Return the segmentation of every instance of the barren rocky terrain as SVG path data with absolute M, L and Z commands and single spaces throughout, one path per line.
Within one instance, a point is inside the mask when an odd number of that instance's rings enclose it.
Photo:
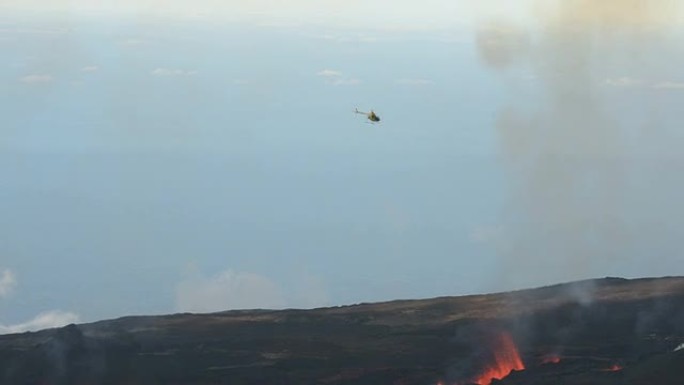
M 293 385 L 297 384 L 454 385 L 619 384 L 682 384 L 684 331 L 684 277 L 638 279 L 605 278 L 506 293 L 416 300 L 406 300 L 309 310 L 249 310 L 202 314 L 179 314 L 164 316 L 130 317 L 28 333 L 0 336 L 0 382 L 12 385 L 104 384 L 119 385 L 201 385 L 226 384 Z

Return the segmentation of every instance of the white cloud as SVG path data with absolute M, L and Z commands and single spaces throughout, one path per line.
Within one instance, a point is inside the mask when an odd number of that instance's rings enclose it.
M 358 39 L 359 42 L 368 43 L 374 43 L 379 41 L 380 39 L 376 37 L 372 36 L 359 36 Z
M 29 321 L 13 325 L 6 325 L 0 324 L 0 334 L 20 333 L 28 331 L 34 331 L 51 328 L 60 327 L 73 323 L 77 323 L 80 322 L 80 317 L 74 313 L 55 310 L 42 313 Z
M 343 77 L 343 73 L 337 70 L 328 69 L 324 69 L 316 73 L 316 75 L 325 78 L 325 83 L 336 86 L 348 86 L 357 85 L 361 83 L 360 79 Z
M 318 76 L 329 77 L 338 77 L 342 76 L 342 73 L 340 71 L 329 69 L 323 69 L 317 73 Z
M 334 25 L 355 28 L 361 27 L 380 28 L 384 27 L 425 28 L 437 29 L 470 24 L 478 20 L 504 15 L 508 17 L 526 17 L 529 12 L 529 5 L 533 0 L 513 1 L 509 2 L 497 0 L 463 1 L 425 0 L 420 2 L 398 1 L 390 4 L 385 0 L 346 1 L 342 0 L 294 0 L 286 2 L 267 0 L 233 1 L 199 0 L 194 1 L 180 0 L 109 0 L 105 1 L 79 0 L 2 0 L 11 8 L 67 15 L 82 13 L 114 15 L 124 14 L 133 15 L 139 19 L 164 16 L 168 17 L 193 18 L 201 17 L 209 21 L 237 21 L 276 25 L 309 24 L 328 26 Z
M 91 66 L 86 66 L 81 68 L 81 71 L 84 72 L 94 72 L 98 70 L 99 68 L 100 67 L 93 65 L 89 65 Z
M 255 25 L 259 27 L 270 28 L 290 28 L 301 27 L 303 24 L 299 21 L 287 21 L 279 20 L 277 21 L 270 21 L 256 22 Z
M 19 80 L 23 83 L 28 84 L 42 84 L 49 83 L 53 81 L 53 77 L 51 75 L 43 74 L 32 74 L 20 78 Z
M 619 78 L 609 78 L 604 81 L 604 84 L 614 87 L 634 87 L 643 85 L 645 81 L 629 77 L 621 77 Z
M 60 35 L 68 33 L 69 31 L 68 29 L 64 28 L 49 29 L 45 28 L 0 28 L 0 34 L 19 34 L 42 35 Z
M 684 89 L 684 82 L 679 82 L 668 81 L 664 82 L 660 82 L 653 85 L 652 87 L 656 89 Z
M 118 41 L 118 44 L 126 46 L 137 46 L 145 44 L 146 42 L 145 40 L 138 38 L 127 38 L 122 40 Z
M 312 37 L 324 40 L 329 41 L 340 43 L 351 43 L 349 42 L 358 43 L 374 43 L 380 41 L 379 37 L 362 35 L 351 36 L 331 34 L 323 34 L 321 35 L 315 35 Z
M 231 270 L 227 270 L 210 277 L 204 277 L 198 274 L 181 282 L 176 289 L 176 307 L 179 311 L 188 312 L 211 312 L 235 309 L 249 309 L 262 308 L 273 309 L 285 307 L 285 301 L 281 289 L 275 282 L 264 276 L 248 272 L 238 272 Z
M 0 298 L 5 298 L 9 296 L 17 284 L 16 276 L 11 270 L 7 269 L 2 269 L 4 270 L 0 270 Z
M 315 37 L 325 40 L 331 40 L 340 42 L 345 41 L 347 40 L 343 37 L 331 34 L 322 34 L 324 35 L 317 36 Z
M 469 43 L 470 41 L 467 36 L 460 35 L 456 34 L 444 34 L 437 37 L 434 39 L 437 41 L 443 43 L 451 44 L 456 43 L 462 44 L 465 43 Z
M 197 74 L 196 70 L 171 69 L 171 68 L 157 68 L 150 72 L 152 75 L 162 77 L 171 77 L 188 76 L 192 76 Z
M 198 272 L 195 267 L 191 265 L 186 277 L 176 287 L 176 310 L 186 312 L 211 312 L 240 309 L 255 309 L 312 308 L 326 306 L 330 304 L 330 298 L 324 282 L 321 278 L 306 271 L 305 267 L 286 285 L 282 285 L 263 275 L 247 272 L 242 272 L 229 269 L 219 272 L 212 276 L 206 276 Z
M 657 89 L 664 90 L 677 90 L 684 89 L 684 82 L 668 81 L 653 82 L 629 77 L 622 77 L 618 78 L 609 78 L 604 81 L 604 84 L 614 87 L 637 87 Z
M 430 80 L 426 79 L 414 78 L 404 78 L 396 80 L 396 83 L 401 85 L 416 86 L 422 86 L 434 84 L 434 82 Z
M 29 331 L 33 331 L 64 326 L 73 323 L 79 322 L 80 318 L 77 314 L 58 310 L 53 310 L 42 313 L 30 320 L 22 323 L 10 325 L 5 325 L 0 323 L 0 335 L 4 334 L 19 333 Z M 9 269 L 4 269 L 0 271 L 0 298 L 4 298 L 10 295 L 17 283 L 16 275 Z
M 327 82 L 329 84 L 336 86 L 351 86 L 358 85 L 362 82 L 358 79 L 352 78 L 343 78 L 339 79 L 335 79 Z

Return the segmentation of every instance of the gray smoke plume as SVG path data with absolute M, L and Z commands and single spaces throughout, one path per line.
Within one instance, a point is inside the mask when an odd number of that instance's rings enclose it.
M 677 2 L 666 0 L 564 0 L 534 8 L 533 22 L 520 25 L 504 20 L 491 21 L 481 27 L 476 40 L 482 62 L 505 77 L 513 101 L 500 111 L 496 128 L 510 188 L 499 252 L 504 258 L 497 280 L 508 288 L 610 275 L 632 276 L 682 274 L 677 244 L 684 234 L 680 221 L 684 216 L 684 186 L 680 171 L 684 165 L 680 109 L 684 94 L 684 48 L 681 8 Z

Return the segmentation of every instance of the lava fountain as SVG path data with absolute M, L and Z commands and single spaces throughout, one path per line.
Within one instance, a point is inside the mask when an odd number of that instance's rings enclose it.
M 489 385 L 495 379 L 499 380 L 509 375 L 514 370 L 524 370 L 525 368 L 517 348 L 514 343 L 512 338 L 509 333 L 502 332 L 494 339 L 494 343 L 491 347 L 493 351 L 493 362 L 487 365 L 482 372 L 473 378 L 470 382 L 481 385 Z

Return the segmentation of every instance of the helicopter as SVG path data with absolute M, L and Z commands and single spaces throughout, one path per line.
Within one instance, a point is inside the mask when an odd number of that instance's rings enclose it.
M 360 114 L 366 115 L 367 118 L 370 122 L 372 124 L 379 122 L 381 120 L 377 114 L 372 110 L 369 111 L 371 112 L 366 112 L 360 111 L 357 109 L 355 109 L 355 113 Z

